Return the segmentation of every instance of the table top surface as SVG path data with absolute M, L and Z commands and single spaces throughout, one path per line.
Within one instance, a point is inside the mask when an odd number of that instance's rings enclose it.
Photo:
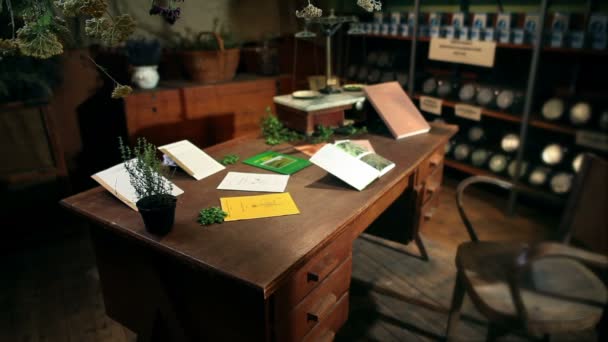
M 365 96 L 362 91 L 352 92 L 343 91 L 343 92 L 335 94 L 327 94 L 329 95 L 321 94 L 319 97 L 310 99 L 302 99 L 294 98 L 291 94 L 287 95 L 274 96 L 274 102 L 285 106 L 304 111 L 309 112 L 338 107 L 346 105 L 352 105 L 361 101 L 365 101 Z
M 358 217 L 374 202 L 405 177 L 409 176 L 422 161 L 443 144 L 457 131 L 457 127 L 448 125 L 433 125 L 431 132 L 396 141 L 391 137 L 370 134 L 356 139 L 369 139 L 377 153 L 391 160 L 396 164 L 395 168 L 360 192 L 350 187 L 315 165 L 306 168 L 290 176 L 286 191 L 291 194 L 301 213 L 297 215 L 229 222 L 202 227 L 196 222 L 199 209 L 219 205 L 219 197 L 255 195 L 260 193 L 236 191 L 216 190 L 218 185 L 229 171 L 268 173 L 270 172 L 240 163 L 229 166 L 224 170 L 198 182 L 180 171 L 172 180 L 185 192 L 178 197 L 174 228 L 165 237 L 158 237 L 146 232 L 141 216 L 100 187 L 95 188 L 62 200 L 61 205 L 81 215 L 106 229 L 141 242 L 198 266 L 217 271 L 259 289 L 266 298 L 275 291 L 282 280 L 294 271 L 294 266 L 311 257 L 317 248 L 342 232 L 350 221 Z M 286 144 L 271 148 L 261 139 L 248 138 L 232 140 L 204 150 L 217 160 L 227 154 L 235 153 L 244 159 L 270 149 L 306 158 L 303 154 Z

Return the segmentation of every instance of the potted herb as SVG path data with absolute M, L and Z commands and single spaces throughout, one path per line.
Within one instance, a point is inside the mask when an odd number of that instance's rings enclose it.
M 126 41 L 126 48 L 128 60 L 133 69 L 132 79 L 132 83 L 138 87 L 144 89 L 152 89 L 156 87 L 159 81 L 158 66 L 161 55 L 161 47 L 158 40 L 147 40 L 143 38 L 132 40 Z
M 136 146 L 132 149 L 122 143 L 122 139 L 119 139 L 119 148 L 129 177 L 130 183 L 135 190 L 138 199 L 136 205 L 141 215 L 147 230 L 151 233 L 158 235 L 166 235 L 171 229 L 174 222 L 176 204 L 177 198 L 172 195 L 173 185 L 164 177 L 167 169 L 156 155 L 156 147 L 152 144 L 148 143 L 144 138 L 139 138 Z

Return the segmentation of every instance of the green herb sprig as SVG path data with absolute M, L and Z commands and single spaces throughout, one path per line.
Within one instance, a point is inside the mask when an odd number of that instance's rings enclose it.
M 231 165 L 237 163 L 239 159 L 239 156 L 235 154 L 230 154 L 226 155 L 220 160 L 221 164 L 225 165 Z
M 198 221 L 201 225 L 210 225 L 216 223 L 222 223 L 228 214 L 218 207 L 210 207 L 201 210 L 199 214 Z
M 334 129 L 322 125 L 318 125 L 316 128 L 312 142 L 316 144 L 316 143 L 327 142 L 333 137 L 334 133 Z
M 273 115 L 270 107 L 266 107 L 267 116 L 263 118 L 261 123 L 263 136 L 267 145 L 278 145 L 286 142 L 290 142 L 304 139 L 303 138 L 302 135 L 285 127 L 277 117 Z

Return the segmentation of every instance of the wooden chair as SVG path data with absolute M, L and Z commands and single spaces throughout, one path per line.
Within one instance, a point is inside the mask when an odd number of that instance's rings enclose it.
M 487 340 L 493 340 L 511 330 L 523 330 L 526 334 L 547 339 L 550 334 L 579 331 L 597 326 L 607 302 L 606 286 L 586 265 L 604 271 L 608 268 L 606 240 L 608 228 L 607 224 L 608 162 L 586 154 L 581 170 L 574 180 L 573 189 L 567 204 L 558 233 L 562 242 L 543 242 L 530 246 L 525 243 L 509 242 L 481 242 L 463 208 L 463 192 L 470 185 L 478 183 L 492 184 L 509 190 L 514 187 L 513 183 L 489 177 L 476 176 L 466 179 L 459 184 L 456 195 L 459 212 L 471 239 L 458 247 L 456 258 L 457 276 L 450 309 L 447 330 L 447 340 L 457 336 L 455 330 L 463 300 L 466 292 L 475 306 L 489 321 Z M 578 238 L 583 245 L 595 250 L 598 254 L 570 246 L 569 242 Z

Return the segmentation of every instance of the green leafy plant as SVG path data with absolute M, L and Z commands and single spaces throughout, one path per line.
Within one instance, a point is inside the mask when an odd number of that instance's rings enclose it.
M 224 165 L 231 165 L 237 163 L 239 159 L 239 156 L 235 154 L 228 154 L 223 157 L 220 162 Z
M 218 207 L 211 207 L 203 209 L 199 212 L 198 222 L 202 225 L 210 225 L 216 223 L 222 223 L 228 214 Z
M 122 139 L 119 137 L 119 149 L 132 186 L 135 190 L 137 198 L 140 199 L 151 196 L 162 195 L 171 195 L 173 188 L 172 183 L 162 176 L 167 174 L 167 168 L 156 155 L 156 148 L 153 144 L 149 143 L 143 138 L 138 138 L 136 146 L 132 149 L 123 143 Z M 167 200 L 167 196 L 158 196 L 159 204 L 163 204 L 162 201 Z
M 334 129 L 322 125 L 318 125 L 316 128 L 312 142 L 315 143 L 327 142 L 328 141 L 333 137 L 334 133 Z
M 261 123 L 262 129 L 262 134 L 265 139 L 266 144 L 271 145 L 277 145 L 286 142 L 290 142 L 300 140 L 303 138 L 300 134 L 285 127 L 276 116 L 274 116 L 269 106 L 266 109 L 267 115 L 263 118 Z
M 367 133 L 368 131 L 366 126 L 358 127 L 357 127 L 353 125 L 350 125 L 346 126 L 340 127 L 334 130 L 335 134 L 347 135 L 347 136 L 363 134 Z

